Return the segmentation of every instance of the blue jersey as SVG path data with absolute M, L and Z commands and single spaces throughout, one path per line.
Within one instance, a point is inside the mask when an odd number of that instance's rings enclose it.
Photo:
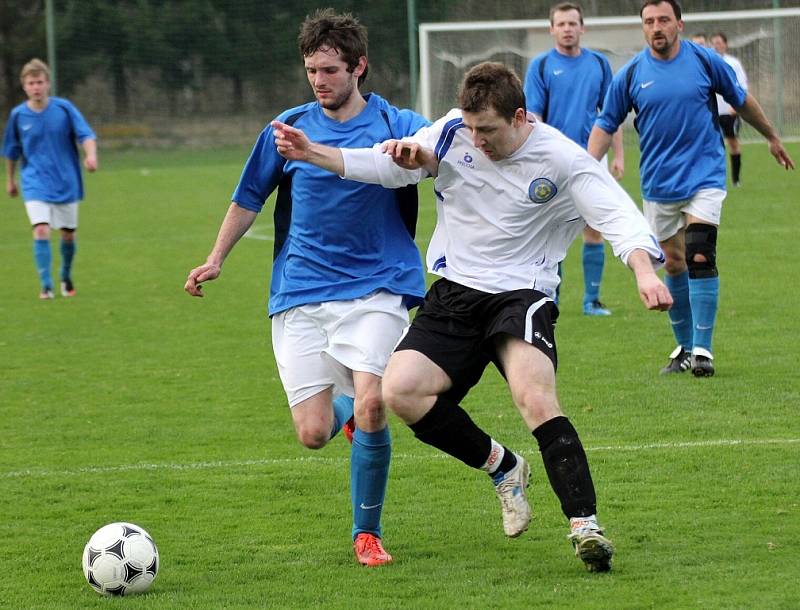
M 231 200 L 241 207 L 258 213 L 274 189 L 279 188 L 274 212 L 275 242 L 269 305 L 270 316 L 302 304 L 359 298 L 379 289 L 404 296 L 408 308 L 418 305 L 425 291 L 424 275 L 420 255 L 413 238 L 417 209 L 416 187 L 393 189 L 343 179 L 332 173 L 304 162 L 288 161 L 277 153 L 273 130 L 269 125 L 260 135 L 244 168 Z M 370 147 L 384 140 L 412 135 L 430 122 L 410 110 L 399 110 L 374 93 L 366 96 L 367 105 L 358 115 L 342 123 L 328 117 L 316 102 L 290 109 L 278 116 L 278 120 L 303 130 L 312 141 L 335 147 Z
M 596 125 L 608 133 L 614 133 L 632 108 L 636 113 L 635 125 L 639 133 L 641 154 L 640 165 L 641 188 L 644 199 L 666 203 L 689 199 L 700 190 L 706 188 L 726 189 L 726 166 L 725 151 L 719 126 L 715 92 L 735 107 L 742 106 L 747 93 L 739 84 L 731 67 L 713 50 L 682 39 L 679 54 L 668 62 L 654 58 L 647 47 L 623 67 L 613 79 Z
M 20 104 L 11 111 L 5 130 L 2 155 L 14 161 L 21 159 L 20 173 L 22 194 L 24 201 L 37 200 L 52 203 L 72 203 L 83 199 L 83 187 L 79 156 L 76 143 L 96 137 L 84 118 L 75 106 L 66 99 L 51 97 L 45 109 L 38 112 L 30 109 L 26 103 Z
M 556 128 L 576 143 L 586 149 L 591 130 L 612 79 L 611 67 L 604 55 L 591 49 L 581 48 L 581 53 L 577 57 L 566 56 L 553 49 L 534 58 L 527 69 L 524 86 L 527 109 L 541 117 L 543 121 Z

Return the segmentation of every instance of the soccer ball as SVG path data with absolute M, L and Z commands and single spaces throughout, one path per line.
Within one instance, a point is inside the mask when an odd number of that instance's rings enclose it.
M 94 533 L 84 548 L 82 562 L 84 574 L 88 583 L 98 593 L 109 596 L 119 596 L 144 592 L 150 587 L 157 574 L 159 566 L 159 552 L 152 538 L 143 528 L 130 523 L 118 522 L 105 525 Z

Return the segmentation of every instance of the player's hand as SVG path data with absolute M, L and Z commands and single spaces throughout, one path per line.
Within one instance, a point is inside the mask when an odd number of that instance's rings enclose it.
M 96 171 L 98 168 L 98 162 L 96 156 L 87 156 L 84 160 L 84 166 L 87 171 L 92 172 Z
M 381 150 L 390 156 L 397 165 L 408 170 L 424 169 L 433 176 L 436 175 L 438 168 L 438 162 L 433 152 L 417 143 L 397 140 L 388 140 L 381 145 Z
M 624 159 L 620 159 L 615 156 L 611 164 L 610 170 L 613 177 L 618 181 L 622 179 L 624 175 Z
M 6 190 L 7 194 L 11 197 L 16 197 L 19 193 L 18 188 L 14 180 L 8 180 L 6 186 Z
M 673 302 L 672 296 L 667 288 L 654 272 L 651 273 L 637 274 L 637 282 L 640 298 L 648 310 L 653 310 L 666 311 L 672 306 Z
M 191 270 L 185 283 L 184 290 L 192 296 L 199 297 L 203 297 L 202 286 L 203 282 L 216 279 L 221 274 L 221 266 L 211 263 L 206 263 Z
M 291 160 L 306 160 L 308 155 L 311 143 L 302 130 L 293 127 L 278 121 L 271 121 L 271 125 L 274 131 L 276 147 L 279 154 L 285 158 Z
M 769 151 L 781 166 L 783 166 L 786 170 L 795 169 L 795 164 L 783 146 L 779 139 L 769 140 Z

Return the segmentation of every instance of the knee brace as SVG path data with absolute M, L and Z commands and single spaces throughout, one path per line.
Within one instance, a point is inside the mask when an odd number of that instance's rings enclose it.
M 706 278 L 713 278 L 718 276 L 718 271 L 716 265 L 716 253 L 717 227 L 706 224 L 694 223 L 687 226 L 685 232 L 685 242 L 686 258 L 689 275 L 691 279 Z M 699 254 L 704 257 L 705 261 L 696 261 L 695 256 Z

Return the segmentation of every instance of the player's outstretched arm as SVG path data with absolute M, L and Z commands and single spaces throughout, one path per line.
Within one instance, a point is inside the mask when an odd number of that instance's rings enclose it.
M 344 164 L 341 152 L 338 148 L 331 147 L 311 142 L 301 130 L 278 121 L 272 121 L 271 125 L 274 131 L 277 152 L 286 159 L 304 161 L 340 175 L 344 175 Z
M 640 298 L 647 309 L 664 311 L 669 309 L 673 302 L 672 296 L 667 288 L 658 277 L 652 265 L 649 254 L 643 250 L 637 249 L 629 254 L 627 263 L 635 275 Z
M 746 97 L 743 105 L 736 109 L 741 118 L 745 120 L 755 128 L 767 139 L 769 146 L 769 150 L 778 163 L 787 170 L 795 168 L 795 164 L 783 146 L 781 141 L 777 133 L 763 111 L 755 97 L 748 93 Z
M 592 129 L 587 146 L 587 150 L 592 157 L 599 161 L 606 154 L 612 143 L 613 135 L 608 133 L 596 125 Z
M 205 263 L 191 270 L 183 288 L 192 296 L 203 297 L 202 282 L 214 280 L 220 275 L 223 262 L 234 246 L 250 227 L 256 218 L 257 213 L 243 208 L 232 202 L 222 223 L 214 246 Z
M 384 153 L 388 154 L 397 165 L 403 169 L 412 170 L 425 169 L 431 177 L 438 175 L 438 160 L 435 154 L 430 149 L 426 148 L 415 142 L 396 140 L 389 140 L 381 144 L 381 149 Z

